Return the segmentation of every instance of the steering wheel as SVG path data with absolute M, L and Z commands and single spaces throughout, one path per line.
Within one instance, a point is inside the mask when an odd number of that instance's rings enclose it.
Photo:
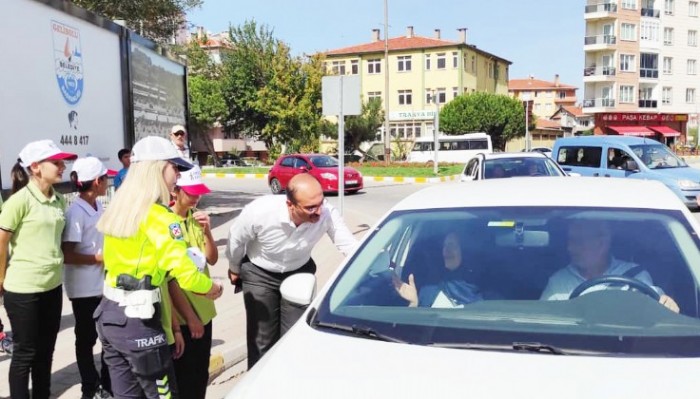
M 650 286 L 645 283 L 633 278 L 621 276 L 605 276 L 585 281 L 577 286 L 570 294 L 569 299 L 577 298 L 585 291 L 592 287 L 605 284 L 627 285 L 636 290 L 658 301 L 660 300 L 660 295 Z

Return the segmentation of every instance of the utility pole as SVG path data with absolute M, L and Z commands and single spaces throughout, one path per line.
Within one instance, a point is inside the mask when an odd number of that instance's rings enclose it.
M 389 101 L 390 97 L 389 92 L 389 61 L 388 57 L 389 53 L 388 36 L 389 38 L 388 27 L 388 0 L 384 0 L 384 62 L 385 90 L 384 98 L 385 110 L 384 137 L 384 156 L 385 164 L 388 165 L 391 157 L 391 142 L 390 129 L 389 114 L 390 110 Z
M 439 104 L 436 90 L 432 89 L 431 94 L 432 100 L 435 105 L 434 132 L 434 148 L 433 171 L 436 176 L 438 173 L 438 167 L 439 143 Z

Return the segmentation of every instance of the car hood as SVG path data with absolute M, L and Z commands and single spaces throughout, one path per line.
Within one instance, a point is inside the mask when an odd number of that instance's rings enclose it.
M 391 343 L 347 336 L 312 329 L 304 323 L 298 323 L 238 384 L 227 398 L 411 398 L 446 397 L 491 398 L 497 397 L 580 398 L 608 398 L 631 397 L 637 398 L 690 397 L 697 388 L 695 383 L 700 365 L 700 358 L 637 358 L 578 356 L 434 348 L 415 345 Z
M 692 167 L 682 167 L 680 168 L 654 169 L 650 169 L 650 173 L 656 174 L 660 177 L 670 179 L 686 179 L 691 180 L 695 182 L 700 182 L 700 170 Z

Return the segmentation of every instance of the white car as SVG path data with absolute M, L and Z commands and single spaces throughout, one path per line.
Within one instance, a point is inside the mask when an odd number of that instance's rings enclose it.
M 461 182 L 490 179 L 516 177 L 557 176 L 567 176 L 566 172 L 562 170 L 560 166 L 550 158 L 539 152 L 518 152 L 514 153 L 502 153 L 478 154 L 472 158 L 466 163 L 460 178 Z
M 319 295 L 311 301 L 315 281 L 312 275 L 298 275 L 283 282 L 282 297 L 300 304 L 311 302 L 304 316 L 239 382 L 228 398 L 563 398 L 697 398 L 697 379 L 700 368 L 700 225 L 674 194 L 658 181 L 584 178 L 541 178 L 535 191 L 528 179 L 488 180 L 471 184 L 434 186 L 420 191 L 398 203 L 368 234 L 354 254 L 347 258 Z M 581 276 L 580 266 L 603 259 L 609 270 L 591 281 Z

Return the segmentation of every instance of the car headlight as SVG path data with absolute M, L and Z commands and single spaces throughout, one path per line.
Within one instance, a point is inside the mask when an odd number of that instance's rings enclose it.
M 330 180 L 337 180 L 337 176 L 335 174 L 327 172 L 323 173 L 321 173 L 320 176 L 325 179 Z
M 700 189 L 700 184 L 696 182 L 691 180 L 681 179 L 682 180 L 678 180 L 678 185 L 683 189 Z

